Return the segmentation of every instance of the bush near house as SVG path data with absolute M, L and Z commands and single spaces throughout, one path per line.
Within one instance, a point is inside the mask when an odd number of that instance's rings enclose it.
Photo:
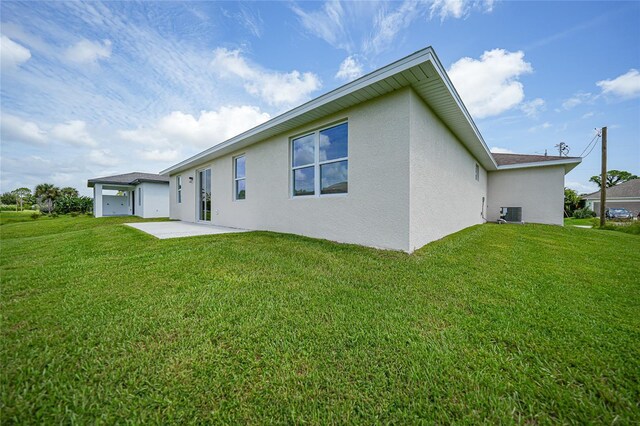
M 473 227 L 435 242 L 410 255 L 269 232 L 259 232 L 160 240 L 120 224 L 141 219 L 132 217 L 95 219 L 83 216 L 4 224 L 1 231 L 0 270 L 2 281 L 1 403 L 3 423 L 57 423 L 392 424 L 640 424 L 640 279 L 640 238 L 622 233 L 539 225 Z
M 578 219 L 583 219 L 592 218 L 596 216 L 596 213 L 588 208 L 589 207 L 583 207 L 585 208 L 578 209 L 573 212 L 573 218 Z

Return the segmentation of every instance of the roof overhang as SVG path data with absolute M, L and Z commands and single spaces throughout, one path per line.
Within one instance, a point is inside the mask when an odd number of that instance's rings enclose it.
M 88 187 L 94 187 L 95 184 L 110 185 L 125 187 L 131 187 L 145 182 L 148 183 L 169 184 L 169 181 L 161 181 L 149 179 L 137 179 L 133 181 L 129 182 L 121 182 L 105 180 L 97 179 L 89 179 L 88 182 Z
M 483 166 L 486 170 L 497 170 L 497 165 L 480 133 L 446 73 L 433 48 L 428 47 L 355 80 L 293 109 L 164 170 L 159 174 L 166 175 L 174 174 L 282 133 L 287 132 L 331 114 L 399 89 L 410 87 L 415 91 Z
M 540 167 L 560 166 L 560 165 L 564 166 L 565 174 L 573 169 L 582 162 L 582 158 L 570 158 L 572 159 L 560 160 L 554 160 L 544 161 L 525 163 L 513 164 L 497 166 L 497 171 L 506 170 Z

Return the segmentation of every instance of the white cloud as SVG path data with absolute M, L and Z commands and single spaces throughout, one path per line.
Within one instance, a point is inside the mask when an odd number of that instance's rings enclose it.
M 65 57 L 70 61 L 82 64 L 94 64 L 98 62 L 98 60 L 109 58 L 111 56 L 112 46 L 111 40 L 105 40 L 101 43 L 98 41 L 92 41 L 84 39 L 69 47 L 65 52 Z
M 517 79 L 524 74 L 531 73 L 533 69 L 530 63 L 524 61 L 524 55 L 523 51 L 509 52 L 503 49 L 496 49 L 489 51 L 485 51 L 479 60 L 467 57 L 460 59 L 449 68 L 449 75 L 466 106 L 474 117 L 481 118 L 497 115 L 518 105 L 524 98 L 524 91 L 523 84 Z
M 601 88 L 603 94 L 609 94 L 619 96 L 625 98 L 631 98 L 640 96 L 640 72 L 636 69 L 630 69 L 628 72 L 615 78 L 616 79 L 599 81 L 595 84 Z
M 457 18 L 465 18 L 474 10 L 489 12 L 493 11 L 494 0 L 407 0 L 391 2 L 369 1 L 371 2 L 328 0 L 319 9 L 308 11 L 294 3 L 291 8 L 296 15 L 305 31 L 323 40 L 335 48 L 344 50 L 350 54 L 358 51 L 377 54 L 394 47 L 394 41 L 413 23 L 420 18 L 430 19 L 437 15 L 443 20 L 448 17 Z M 312 2 L 304 2 L 305 6 Z
M 362 64 L 358 61 L 356 57 L 352 55 L 347 57 L 340 65 L 339 69 L 335 76 L 336 78 L 344 80 L 353 80 L 363 75 L 363 68 Z
M 2 142 L 14 142 L 41 145 L 47 144 L 47 136 L 45 131 L 41 130 L 37 124 L 33 122 L 24 120 L 19 117 L 4 113 L 1 116 L 0 126 Z
M 491 147 L 490 150 L 492 153 L 505 154 L 511 154 L 515 153 L 513 151 L 506 148 L 496 147 Z
M 158 150 L 160 149 L 154 149 L 150 150 L 139 150 L 137 151 L 140 158 L 151 161 L 159 161 L 163 162 L 174 161 L 179 157 L 180 153 L 178 150 L 174 149 Z
M 539 130 L 542 130 L 547 129 L 552 127 L 552 124 L 549 122 L 545 122 L 539 125 L 535 126 L 534 126 L 528 129 L 531 132 L 535 132 Z
M 580 182 L 570 181 L 565 182 L 565 187 L 572 189 L 576 191 L 580 194 L 585 194 L 592 193 L 599 190 L 596 184 L 590 183 L 584 184 Z
M 318 76 L 310 72 L 301 73 L 297 70 L 287 73 L 282 73 L 268 70 L 264 70 L 257 66 L 250 64 L 241 54 L 239 50 L 229 50 L 225 48 L 217 48 L 214 52 L 214 58 L 211 64 L 214 70 L 224 77 L 237 77 L 244 81 L 245 90 L 249 93 L 262 99 L 270 105 L 285 106 L 300 103 L 308 99 L 310 94 L 322 86 Z
M 31 54 L 30 50 L 12 40 L 4 35 L 0 35 L 0 65 L 3 69 L 16 68 L 27 61 L 31 58 Z
M 581 116 L 583 117 L 580 118 L 584 119 L 589 118 L 595 115 L 594 112 L 588 112 Z
M 85 121 L 79 120 L 71 120 L 63 124 L 59 124 L 53 127 L 50 133 L 52 137 L 61 142 L 79 146 L 97 146 L 97 142 L 92 138 L 87 129 Z
M 388 13 L 380 11 L 374 20 L 373 35 L 370 39 L 365 41 L 364 46 L 364 51 L 371 51 L 378 53 L 388 48 L 396 37 L 399 32 L 407 28 L 421 13 L 420 4 L 414 0 L 404 0 L 398 8 Z
M 202 111 L 198 117 L 179 111 L 175 111 L 163 117 L 151 127 L 120 131 L 120 138 L 138 144 L 154 147 L 151 151 L 140 152 L 143 158 L 151 159 L 168 158 L 175 154 L 170 152 L 184 145 L 198 149 L 210 147 L 224 141 L 270 119 L 269 114 L 260 111 L 258 107 L 248 106 L 239 106 L 237 107 L 222 107 L 215 111 Z
M 430 8 L 430 18 L 433 18 L 437 14 L 443 22 L 447 18 L 465 18 L 470 12 L 472 8 L 483 10 L 485 12 L 492 12 L 495 1 L 493 0 L 434 0 Z
M 310 12 L 306 12 L 294 4 L 291 9 L 298 17 L 303 27 L 312 34 L 324 40 L 329 44 L 337 48 L 340 48 L 348 51 L 352 50 L 352 43 L 347 33 L 345 23 L 345 12 L 340 1 L 332 0 L 324 3 L 322 9 Z
M 537 98 L 528 102 L 524 102 L 519 108 L 528 116 L 533 117 L 537 117 L 541 111 L 545 110 L 545 102 L 542 98 Z
M 120 159 L 113 155 L 113 153 L 108 149 L 92 149 L 87 156 L 88 161 L 96 165 L 106 167 L 110 167 L 118 165 L 120 163 Z
M 571 109 L 581 104 L 586 103 L 590 103 L 596 98 L 591 93 L 579 92 L 567 99 L 562 103 L 562 107 L 566 110 Z

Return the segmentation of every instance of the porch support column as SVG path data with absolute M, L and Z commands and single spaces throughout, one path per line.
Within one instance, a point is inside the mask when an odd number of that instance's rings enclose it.
M 103 205 L 102 188 L 102 184 L 95 183 L 94 188 L 94 204 L 93 209 L 94 213 L 94 217 L 98 218 L 103 216 Z

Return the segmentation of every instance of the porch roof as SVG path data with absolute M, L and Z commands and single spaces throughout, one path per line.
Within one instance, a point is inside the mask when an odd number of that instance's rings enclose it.
M 103 177 L 93 178 L 88 180 L 88 187 L 94 187 L 95 183 L 102 184 L 108 184 L 122 186 L 127 186 L 136 185 L 143 182 L 164 183 L 169 183 L 169 177 L 156 174 L 137 172 L 123 174 Z

